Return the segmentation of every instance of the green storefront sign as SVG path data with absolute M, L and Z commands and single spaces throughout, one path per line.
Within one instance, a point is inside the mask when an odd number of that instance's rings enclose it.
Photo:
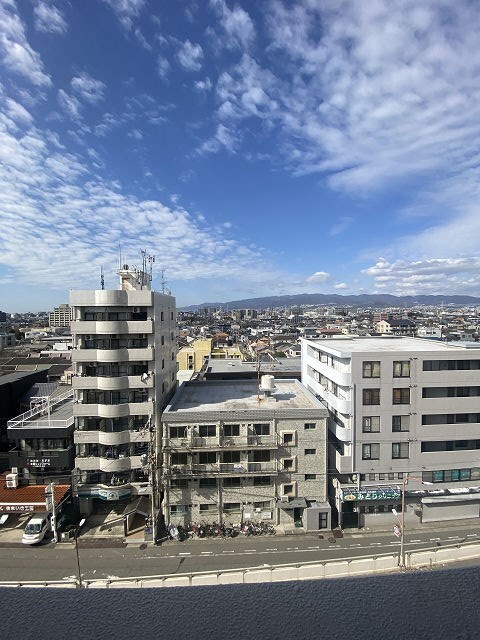
M 399 500 L 401 497 L 401 489 L 389 487 L 383 488 L 357 489 L 342 489 L 342 501 L 364 501 L 387 500 Z

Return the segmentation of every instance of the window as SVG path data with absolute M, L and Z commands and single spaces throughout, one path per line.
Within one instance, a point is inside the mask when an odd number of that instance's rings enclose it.
M 309 473 L 311 474 L 305 474 L 305 481 L 314 480 L 318 479 L 317 478 L 317 475 L 313 473 Z
M 199 505 L 199 511 L 201 512 L 212 511 L 216 511 L 217 509 L 217 504 L 215 503 L 205 503 Z
M 186 465 L 187 463 L 187 453 L 185 452 L 173 452 L 171 455 L 171 464 L 174 465 Z
M 253 480 L 253 486 L 270 486 L 271 484 L 271 477 L 269 476 L 255 476 Z
M 173 478 L 175 479 L 171 479 L 171 483 L 170 485 L 172 489 L 175 488 L 186 488 L 188 487 L 188 483 L 187 479 L 183 479 Z
M 199 428 L 199 436 L 202 437 L 212 437 L 216 436 L 216 426 L 214 425 L 200 425 Z
M 176 515 L 188 513 L 189 509 L 189 505 L 184 505 L 181 504 L 177 505 L 171 505 L 170 507 L 170 511 L 171 515 Z
M 239 463 L 240 461 L 241 456 L 240 451 L 224 451 L 222 456 L 223 460 L 221 460 L 225 463 Z
M 392 403 L 395 405 L 402 404 L 410 404 L 410 388 L 394 388 L 393 391 Z
M 210 452 L 203 452 L 199 453 L 199 463 L 202 464 L 215 464 L 217 460 L 217 456 L 216 452 L 212 452 L 208 451 Z
M 423 362 L 423 371 L 437 371 L 460 370 L 476 370 L 480 369 L 480 360 L 427 360 Z
M 392 432 L 408 432 L 410 425 L 410 415 L 393 415 L 392 418 Z
M 252 456 L 253 458 L 252 462 L 269 462 L 271 459 L 271 454 L 270 450 L 260 450 L 258 451 L 254 451 Z
M 165 341 L 164 335 L 162 335 L 161 338 L 161 345 L 164 345 Z
M 385 480 L 385 473 L 379 473 L 379 481 L 381 481 Z
M 184 426 L 177 426 L 173 427 L 170 427 L 169 430 L 170 438 L 182 438 L 186 437 L 186 427 Z
M 410 377 L 410 361 L 393 361 L 393 377 Z
M 380 405 L 380 389 L 376 388 L 377 389 L 363 389 L 363 405 Z
M 256 423 L 258 424 L 253 424 L 253 428 L 255 435 L 270 435 L 270 424 L 266 423 Z
M 289 471 L 293 471 L 294 469 L 295 463 L 295 459 L 293 458 L 286 458 L 282 459 L 282 465 L 284 470 Z
M 284 484 L 283 487 L 283 495 L 292 495 L 293 493 L 294 485 L 292 484 Z
M 369 481 L 375 481 L 376 479 L 376 474 L 368 474 L 368 477 Z
M 223 430 L 224 436 L 228 437 L 232 437 L 239 436 L 240 434 L 240 425 L 238 424 L 233 424 L 229 425 L 224 425 Z
M 364 433 L 371 432 L 380 432 L 380 416 L 364 416 L 362 419 L 362 430 Z
M 241 479 L 237 477 L 225 477 L 223 483 L 224 487 L 241 487 Z
M 409 458 L 409 442 L 398 442 L 396 443 L 392 443 L 392 459 L 404 459 Z
M 380 378 L 380 361 L 363 361 L 363 378 Z
M 362 444 L 362 460 L 378 460 L 380 452 L 380 443 L 374 443 L 372 444 Z
M 224 503 L 223 507 L 223 511 L 226 512 L 239 512 L 241 509 L 241 503 L 237 502 L 239 503 Z
M 282 434 L 282 444 L 287 445 L 293 445 L 294 443 L 294 436 L 295 436 L 294 432 L 285 432 L 283 433 Z
M 395 474 L 393 473 L 389 473 L 387 474 L 388 480 L 394 480 L 395 478 Z
M 305 455 L 315 455 L 316 453 L 316 449 L 312 448 L 308 448 L 310 449 L 305 449 L 304 452 Z
M 398 472 L 397 475 L 397 479 L 399 479 L 399 480 L 404 478 L 404 472 Z
M 163 321 L 164 319 L 164 313 L 162 310 L 160 313 L 160 320 Z
M 316 429 L 316 423 L 305 423 L 304 426 L 304 430 L 309 430 Z
M 201 478 L 199 481 L 199 487 L 202 488 L 213 488 L 217 486 L 217 482 L 216 478 Z

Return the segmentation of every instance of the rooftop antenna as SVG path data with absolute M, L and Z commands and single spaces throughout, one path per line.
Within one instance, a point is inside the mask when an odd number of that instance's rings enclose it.
M 171 293 L 170 289 L 166 286 L 167 282 L 165 279 L 165 268 L 161 268 L 161 280 L 162 294 L 170 295 Z
M 121 270 L 123 266 L 122 263 L 122 256 L 121 249 L 121 245 L 119 242 L 119 270 Z
M 155 256 L 148 254 L 146 250 L 141 250 L 142 259 L 141 280 L 141 287 L 142 289 L 147 279 L 150 283 L 152 280 L 153 263 L 155 262 Z
M 101 288 L 103 291 L 105 287 L 104 276 L 103 267 L 101 267 L 100 272 L 100 280 Z

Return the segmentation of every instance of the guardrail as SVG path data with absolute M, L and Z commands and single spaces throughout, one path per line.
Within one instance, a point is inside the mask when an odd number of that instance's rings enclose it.
M 210 571 L 103 579 L 89 579 L 82 577 L 81 584 L 83 588 L 144 588 L 206 586 L 229 584 L 245 584 L 296 581 L 354 576 L 398 571 L 399 552 L 387 552 L 373 555 L 351 557 L 336 559 L 242 568 L 223 569 Z M 480 541 L 467 541 L 439 547 L 406 551 L 406 569 L 429 567 L 462 559 L 476 558 L 480 557 Z M 0 582 L 0 587 L 53 587 L 80 588 L 79 580 L 73 579 L 50 581 L 20 581 Z

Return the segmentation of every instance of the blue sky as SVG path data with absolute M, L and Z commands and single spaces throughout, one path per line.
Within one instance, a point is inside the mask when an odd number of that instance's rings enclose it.
M 116 287 L 120 246 L 124 262 L 140 265 L 142 248 L 155 255 L 154 286 L 159 289 L 161 267 L 179 305 L 306 292 L 480 295 L 479 214 L 480 66 L 480 14 L 476 1 L 371 0 L 367 2 L 321 0 L 200 0 L 0 0 L 0 309 L 8 311 L 47 310 L 68 299 L 68 290 L 99 288 L 101 266 L 108 287 Z

